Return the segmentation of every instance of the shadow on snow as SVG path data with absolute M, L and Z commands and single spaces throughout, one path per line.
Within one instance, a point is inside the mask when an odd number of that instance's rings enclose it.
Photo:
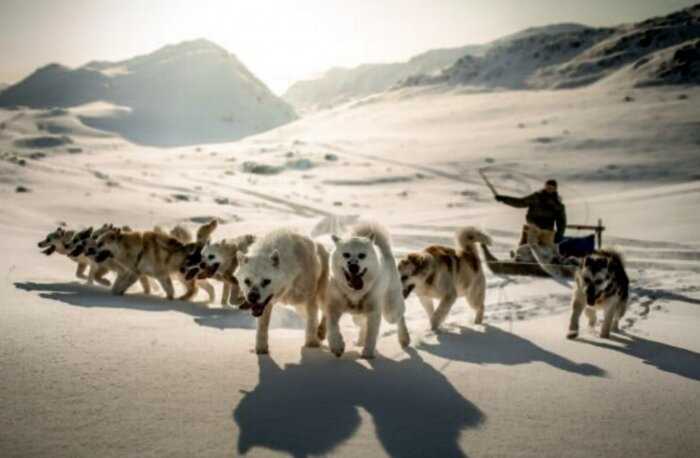
M 254 390 L 246 394 L 233 412 L 233 419 L 240 429 L 238 452 L 242 454 L 257 446 L 286 452 L 296 457 L 327 454 L 352 436 L 361 424 L 360 408 L 372 417 L 377 438 L 388 455 L 396 457 L 426 456 L 457 457 L 467 456 L 459 444 L 460 433 L 465 428 L 478 426 L 484 419 L 484 414 L 456 390 L 442 373 L 423 361 L 415 349 L 407 349 L 408 358 L 398 361 L 380 357 L 369 362 L 370 368 L 357 361 L 338 360 L 328 353 L 310 349 L 303 349 L 301 362 L 280 367 L 268 356 L 258 356 L 260 381 Z
M 426 351 L 441 358 L 478 364 L 492 364 L 515 365 L 537 362 L 543 362 L 553 367 L 584 376 L 605 376 L 605 371 L 597 366 L 586 363 L 576 363 L 559 355 L 546 350 L 526 339 L 492 326 L 486 325 L 483 333 L 467 328 L 461 327 L 459 334 L 444 332 L 436 334 L 438 344 L 421 343 L 418 348 Z
M 41 283 L 28 281 L 15 283 L 16 288 L 30 292 L 38 292 L 40 297 L 75 306 L 90 308 L 118 308 L 153 312 L 172 311 L 178 311 L 192 316 L 198 325 L 223 329 L 233 328 L 242 329 L 256 329 L 256 319 L 248 312 L 235 309 L 207 308 L 206 303 L 174 300 L 168 300 L 160 296 L 140 294 L 129 294 L 122 296 L 112 295 L 109 290 L 98 286 L 91 286 L 74 282 Z M 277 307 L 270 328 L 304 329 L 303 320 L 293 310 L 282 307 Z

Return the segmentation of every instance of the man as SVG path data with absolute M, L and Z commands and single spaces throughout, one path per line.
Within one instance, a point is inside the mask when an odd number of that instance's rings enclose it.
M 495 196 L 496 200 L 516 208 L 528 208 L 526 219 L 528 225 L 532 225 L 539 229 L 543 229 L 549 231 L 556 231 L 554 235 L 554 242 L 559 243 L 563 238 L 566 225 L 566 215 L 565 208 L 557 191 L 557 184 L 556 180 L 551 179 L 547 180 L 543 189 L 539 191 L 522 198 L 499 195 Z M 521 245 L 527 242 L 526 234 L 527 228 L 526 225 L 521 243 Z

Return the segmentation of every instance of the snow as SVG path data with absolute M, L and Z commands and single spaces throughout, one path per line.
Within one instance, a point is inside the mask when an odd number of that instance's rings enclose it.
M 582 87 L 612 77 L 629 87 L 653 84 L 697 84 L 700 79 L 700 71 L 697 67 L 697 40 L 700 36 L 700 6 L 696 5 L 666 16 L 654 18 L 635 24 L 627 24 L 612 28 L 593 28 L 573 25 L 553 26 L 531 29 L 497 40 L 491 44 L 483 55 L 466 54 L 451 65 L 434 74 L 416 74 L 405 79 L 399 86 L 443 85 L 466 85 L 483 89 L 496 88 L 521 89 L 525 88 L 544 89 Z M 676 51 L 681 47 L 686 49 L 685 55 Z
M 382 92 L 391 88 L 402 80 L 415 74 L 430 74 L 450 65 L 464 55 L 481 55 L 488 49 L 488 45 L 469 45 L 461 47 L 431 50 L 413 57 L 406 62 L 367 64 L 352 68 L 332 68 L 317 78 L 294 82 L 282 97 L 300 113 L 309 113 L 323 109 L 330 108 L 360 97 Z
M 700 334 L 700 237 L 700 173 L 698 108 L 700 89 L 691 86 L 639 88 L 614 80 L 574 90 L 478 92 L 462 87 L 418 87 L 389 91 L 320 112 L 239 142 L 160 148 L 135 144 L 93 126 L 85 119 L 129 116 L 131 106 L 102 102 L 62 108 L 0 110 L 0 312 L 0 456 L 386 456 L 694 456 L 700 447 Z M 407 321 L 413 344 L 404 352 L 395 340 L 395 327 L 383 323 L 375 361 L 361 360 L 354 345 L 338 360 L 326 349 L 303 349 L 303 321 L 291 308 L 276 307 L 272 318 L 269 356 L 254 355 L 255 320 L 247 313 L 204 304 L 203 292 L 191 304 L 132 291 L 120 298 L 76 280 L 70 260 L 41 254 L 35 244 L 62 221 L 77 228 L 109 222 L 145 229 L 182 223 L 192 228 L 215 217 L 222 223 L 213 238 L 262 233 L 280 226 L 295 227 L 331 247 L 330 235 L 362 219 L 375 219 L 389 227 L 397 257 L 434 243 L 451 244 L 455 229 L 470 224 L 486 230 L 494 239 L 493 252 L 504 258 L 517 240 L 525 213 L 496 203 L 477 172 L 482 168 L 500 192 L 519 196 L 538 189 L 546 178 L 557 177 L 571 224 L 605 224 L 604 242 L 624 252 L 631 281 L 631 304 L 622 324 L 624 333 L 606 341 L 585 330 L 577 341 L 566 340 L 571 290 L 551 279 L 503 277 L 488 273 L 485 326 L 472 326 L 472 312 L 461 299 L 448 317 L 445 332 L 434 335 L 415 296 L 407 301 Z M 68 136 L 71 144 L 27 149 L 20 140 L 52 135 Z M 340 324 L 349 344 L 357 335 L 350 318 Z M 111 63 L 92 62 L 93 72 L 113 72 Z M 31 192 L 15 193 L 19 185 Z
M 222 48 L 206 40 L 194 40 L 164 47 L 152 53 L 119 62 L 91 62 L 74 70 L 58 64 L 51 64 L 41 68 L 25 79 L 3 90 L 0 96 L 0 107 L 25 106 L 40 109 L 55 107 L 74 108 L 97 105 L 112 105 L 112 109 L 81 114 L 82 124 L 101 130 L 115 133 L 135 143 L 153 146 L 178 146 L 231 141 L 276 127 L 297 118 L 294 111 L 287 103 L 277 97 L 234 56 Z

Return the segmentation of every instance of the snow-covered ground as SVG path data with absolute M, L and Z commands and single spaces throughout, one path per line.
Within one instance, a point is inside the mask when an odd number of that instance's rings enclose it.
M 427 88 L 398 90 L 327 111 L 238 143 L 169 149 L 139 147 L 80 125 L 79 112 L 53 113 L 72 143 L 43 149 L 20 140 L 49 135 L 37 129 L 37 119 L 53 119 L 40 111 L 0 112 L 0 197 L 0 251 L 0 456 L 320 456 L 693 456 L 700 447 L 700 333 L 700 213 L 699 90 L 690 88 L 627 90 L 606 82 L 583 90 L 471 94 L 467 91 Z M 605 341 L 588 332 L 576 341 L 565 340 L 570 290 L 549 279 L 488 277 L 486 326 L 473 327 L 471 312 L 461 300 L 452 311 L 445 333 L 433 334 L 414 296 L 408 302 L 408 324 L 414 343 L 406 352 L 397 346 L 394 327 L 383 324 L 377 359 L 365 362 L 352 347 L 339 361 L 326 350 L 303 349 L 303 321 L 291 310 L 280 306 L 273 315 L 269 357 L 252 354 L 255 322 L 249 314 L 199 303 L 172 302 L 134 292 L 120 298 L 77 281 L 68 258 L 42 256 L 35 243 L 60 222 L 79 227 L 109 221 L 141 228 L 187 222 L 192 227 L 215 216 L 222 222 L 215 238 L 292 225 L 330 245 L 328 233 L 361 218 L 377 219 L 390 228 L 398 256 L 431 243 L 450 243 L 456 227 L 475 224 L 495 237 L 495 251 L 503 257 L 516 241 L 524 213 L 495 203 L 476 172 L 483 166 L 501 192 L 518 195 L 537 189 L 544 178 L 558 177 L 571 223 L 593 224 L 601 217 L 606 226 L 605 241 L 625 251 L 632 280 L 632 299 L 622 334 Z M 355 329 L 346 319 L 343 332 L 354 341 Z M 15 193 L 18 185 L 31 192 Z

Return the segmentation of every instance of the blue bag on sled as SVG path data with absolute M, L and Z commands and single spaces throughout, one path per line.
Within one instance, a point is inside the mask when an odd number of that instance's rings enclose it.
M 580 258 L 585 256 L 594 252 L 595 248 L 595 235 L 592 234 L 584 237 L 564 237 L 562 241 L 558 245 L 559 252 L 561 256 L 568 257 L 572 256 Z

